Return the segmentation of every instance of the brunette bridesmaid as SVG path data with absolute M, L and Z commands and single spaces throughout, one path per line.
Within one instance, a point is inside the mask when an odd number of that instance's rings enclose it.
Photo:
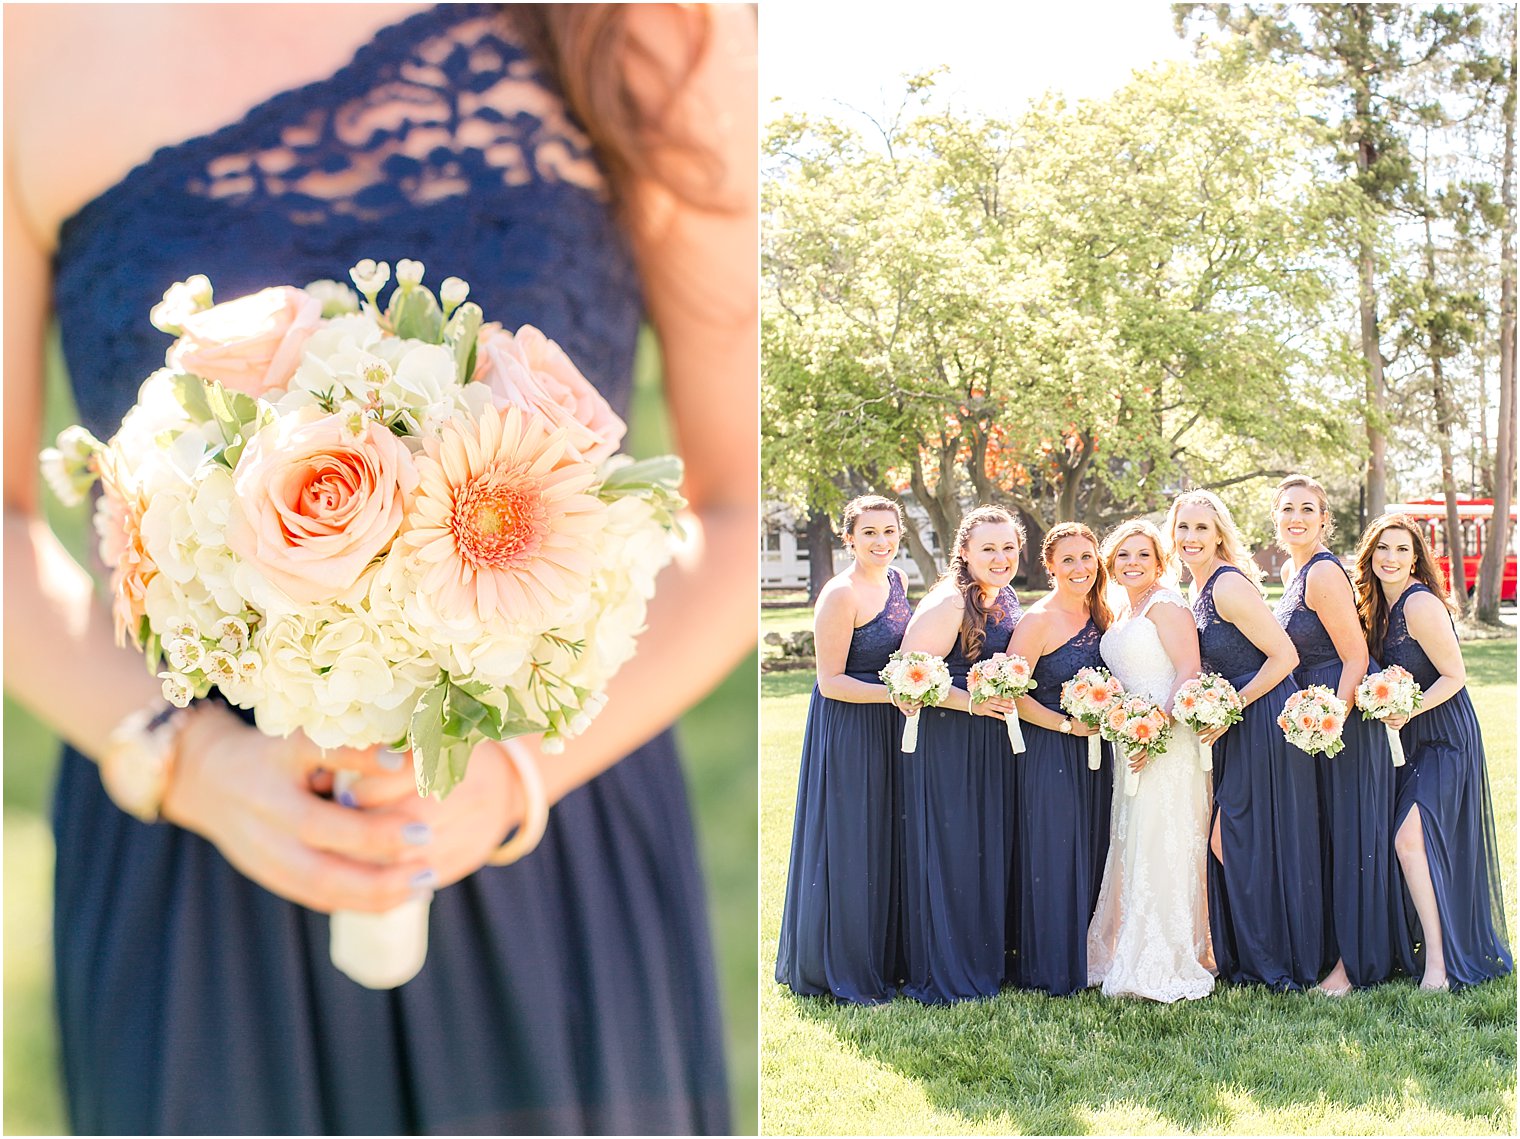
M 954 682 L 947 702 L 921 711 L 917 750 L 902 754 L 905 995 L 933 1005 L 997 994 L 1004 977 L 1006 912 L 1012 820 L 1011 749 L 1004 717 L 1015 713 L 1013 702 L 997 698 L 973 705 L 965 687 L 970 665 L 1005 649 L 1022 612 L 1011 584 L 1025 539 L 1021 525 L 1005 509 L 984 506 L 967 513 L 957 528 L 950 567 L 917 608 L 902 641 L 904 651 L 925 651 L 945 658 Z
M 1408 966 L 1425 989 L 1461 988 L 1510 973 L 1514 962 L 1507 942 L 1496 839 L 1482 736 L 1465 682 L 1465 667 L 1443 578 L 1415 522 L 1405 515 L 1384 515 L 1369 526 L 1357 548 L 1355 573 L 1358 607 L 1372 653 L 1386 665 L 1398 664 L 1411 672 L 1423 691 L 1421 705 L 1411 717 L 1388 717 L 1382 723 L 1399 731 L 1407 762 L 1396 774 L 1394 844 L 1410 902 L 1405 917 L 1418 948 Z
M 1108 846 L 1113 774 L 1106 745 L 1099 770 L 1089 768 L 1087 737 L 1097 732 L 1060 710 L 1061 687 L 1083 667 L 1103 667 L 1099 641 L 1112 620 L 1107 600 L 1107 577 L 1092 530 L 1078 523 L 1064 521 L 1048 531 L 1041 546 L 1042 561 L 1052 586 L 1048 593 L 1034 603 L 1014 633 L 1009 650 L 1029 661 L 1036 688 L 1017 702 L 1028 750 L 1014 758 L 1014 790 L 1019 811 L 1014 850 L 1015 878 L 1009 926 L 1014 985 L 1058 996 L 1072 994 L 1088 986 L 1087 932 L 1095 910 Z
M 805 730 L 790 861 L 776 967 L 776 979 L 803 995 L 832 994 L 837 1000 L 863 1004 L 883 1003 L 894 995 L 899 964 L 897 851 L 898 748 L 903 722 L 877 675 L 900 643 L 910 615 L 903 573 L 893 565 L 902 529 L 899 505 L 878 495 L 851 500 L 843 514 L 843 538 L 853 557 L 851 566 L 827 582 L 816 603 L 814 623 L 817 673 Z
M 1260 983 L 1277 990 L 1302 990 L 1315 985 L 1322 965 L 1324 917 L 1319 850 L 1319 819 L 1314 759 L 1287 743 L 1275 719 L 1296 688 L 1291 675 L 1299 660 L 1288 634 L 1277 624 L 1258 584 L 1260 572 L 1246 552 L 1226 506 L 1210 491 L 1182 493 L 1173 503 L 1166 523 L 1174 557 L 1188 570 L 1203 671 L 1220 674 L 1236 688 L 1245 703 L 1243 719 L 1231 727 L 1200 732 L 1199 739 L 1214 746 L 1214 810 L 1210 833 L 1209 910 L 1214 951 L 1220 979 L 1236 983 Z

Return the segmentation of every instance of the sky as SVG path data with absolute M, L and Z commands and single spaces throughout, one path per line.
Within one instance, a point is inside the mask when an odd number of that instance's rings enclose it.
M 912 4 L 896 0 L 867 4 L 836 0 L 764 0 L 760 5 L 762 109 L 767 118 L 783 112 L 839 112 L 840 104 L 873 114 L 896 108 L 902 97 L 901 77 L 946 64 L 951 70 L 936 86 L 958 108 L 996 116 L 1013 115 L 1038 95 L 1055 88 L 1072 99 L 1106 96 L 1126 82 L 1133 71 L 1160 60 L 1189 58 L 1188 45 L 1174 34 L 1170 6 L 1160 0 L 1100 0 L 1068 5 L 1013 0 L 999 4 L 985 0 L 926 0 Z

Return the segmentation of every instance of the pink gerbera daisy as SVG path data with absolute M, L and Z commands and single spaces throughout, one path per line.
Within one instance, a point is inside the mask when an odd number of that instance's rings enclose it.
M 585 593 L 596 566 L 593 539 L 605 522 L 606 505 L 586 491 L 595 480 L 595 468 L 567 449 L 565 431 L 549 431 L 540 419 L 511 406 L 504 413 L 489 407 L 478 420 L 447 423 L 416 460 L 420 481 L 402 540 L 408 559 L 420 565 L 420 586 L 443 612 L 462 618 L 472 613 L 480 622 L 499 619 L 521 624 L 541 621 Z

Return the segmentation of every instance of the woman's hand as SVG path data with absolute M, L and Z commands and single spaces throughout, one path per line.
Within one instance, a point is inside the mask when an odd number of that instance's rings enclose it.
M 1381 722 L 1386 726 L 1395 730 L 1400 730 L 1410 721 L 1411 715 L 1396 714 L 1384 717 Z
M 308 778 L 318 768 L 353 770 L 385 778 L 393 787 L 397 776 L 384 772 L 375 751 L 321 750 L 300 734 L 284 739 L 265 736 L 220 706 L 204 705 L 192 715 L 179 736 L 174 773 L 162 805 L 162 817 L 207 839 L 244 875 L 274 893 L 320 913 L 341 909 L 382 912 L 442 883 L 441 854 L 449 855 L 448 868 L 453 869 L 455 837 L 442 851 L 424 802 L 412 793 L 412 802 L 394 796 L 372 810 L 351 810 L 314 792 Z
M 921 702 L 895 696 L 890 696 L 891 703 L 906 716 L 911 716 L 920 711 L 923 706 Z
M 1228 729 L 1228 725 L 1215 728 L 1207 728 L 1199 731 L 1197 734 L 1199 741 L 1206 746 L 1212 746 L 1223 736 Z
M 1132 772 L 1138 774 L 1148 764 L 1150 757 L 1148 748 L 1142 748 L 1132 755 L 1127 757 L 1128 768 Z
M 969 710 L 971 715 L 979 715 L 1005 721 L 1012 716 L 1016 716 L 1016 706 L 1013 700 L 993 696 L 982 702 L 969 701 Z
M 1098 734 L 1099 728 L 1094 726 L 1090 726 L 1079 719 L 1071 718 L 1072 729 L 1070 734 L 1074 737 L 1089 737 Z

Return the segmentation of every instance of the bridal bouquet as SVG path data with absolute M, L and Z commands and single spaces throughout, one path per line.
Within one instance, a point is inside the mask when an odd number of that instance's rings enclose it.
M 974 703 L 981 703 L 994 697 L 1016 699 L 1025 695 L 1036 687 L 1028 662 L 1021 656 L 999 652 L 989 658 L 973 663 L 968 671 L 968 690 L 970 698 Z M 1014 754 L 1024 753 L 1026 747 L 1017 715 L 1013 714 L 1006 718 L 1008 736 Z
M 1174 699 L 1172 713 L 1174 718 L 1196 732 L 1227 727 L 1242 720 L 1244 704 L 1238 692 L 1228 680 L 1216 673 L 1204 673 L 1183 683 L 1179 688 Z M 1203 771 L 1212 771 L 1212 744 L 1205 744 L 1200 746 L 1200 766 Z
M 1137 793 L 1140 774 L 1129 767 L 1128 757 L 1143 750 L 1147 752 L 1147 762 L 1158 753 L 1165 751 L 1170 741 L 1172 729 L 1164 710 L 1146 697 L 1125 692 L 1106 714 L 1100 730 L 1102 737 L 1117 745 L 1124 762 L 1124 795 L 1131 796 Z
M 1060 704 L 1065 711 L 1086 725 L 1101 730 L 1110 710 L 1124 694 L 1123 686 L 1105 668 L 1086 667 L 1081 669 L 1062 686 Z M 1102 766 L 1099 735 L 1088 736 L 1088 768 L 1097 771 Z
M 1391 716 L 1410 716 L 1420 707 L 1423 696 L 1422 690 L 1409 671 L 1400 666 L 1391 665 L 1381 671 L 1365 676 L 1356 692 L 1356 704 L 1369 718 L 1381 720 Z M 1400 767 L 1406 763 L 1398 729 L 1384 725 L 1388 734 L 1394 767 Z
M 895 699 L 914 702 L 926 706 L 937 706 L 948 697 L 951 686 L 951 677 L 944 658 L 922 651 L 903 652 L 899 650 L 892 654 L 887 664 L 878 675 Z M 916 751 L 919 721 L 917 711 L 907 715 L 902 740 L 902 751 L 909 754 Z
M 1312 755 L 1322 752 L 1331 758 L 1345 747 L 1341 736 L 1347 710 L 1345 705 L 1329 687 L 1322 685 L 1312 685 L 1289 696 L 1278 719 L 1278 724 L 1289 743 Z
M 114 436 L 105 444 L 73 426 L 43 458 L 44 472 L 61 495 L 78 501 L 98 477 L 102 490 L 95 517 L 119 641 L 136 645 L 176 706 L 216 689 L 272 736 L 302 730 L 319 746 L 410 748 L 419 795 L 447 795 L 463 777 L 474 744 L 540 732 L 547 752 L 584 730 L 604 705 L 607 681 L 632 654 L 658 570 L 672 557 L 681 466 L 672 456 L 638 463 L 617 453 L 626 426 L 556 344 L 528 325 L 513 333 L 487 323 L 458 278 L 444 280 L 437 296 L 422 285 L 423 265 L 402 259 L 388 304 L 379 305 L 389 266 L 364 260 L 351 271 L 359 294 L 335 282 L 271 289 L 216 305 L 204 276 L 176 284 L 152 313 L 153 324 L 176 339 Z M 340 939 L 363 914 L 334 914 L 334 955 Z

